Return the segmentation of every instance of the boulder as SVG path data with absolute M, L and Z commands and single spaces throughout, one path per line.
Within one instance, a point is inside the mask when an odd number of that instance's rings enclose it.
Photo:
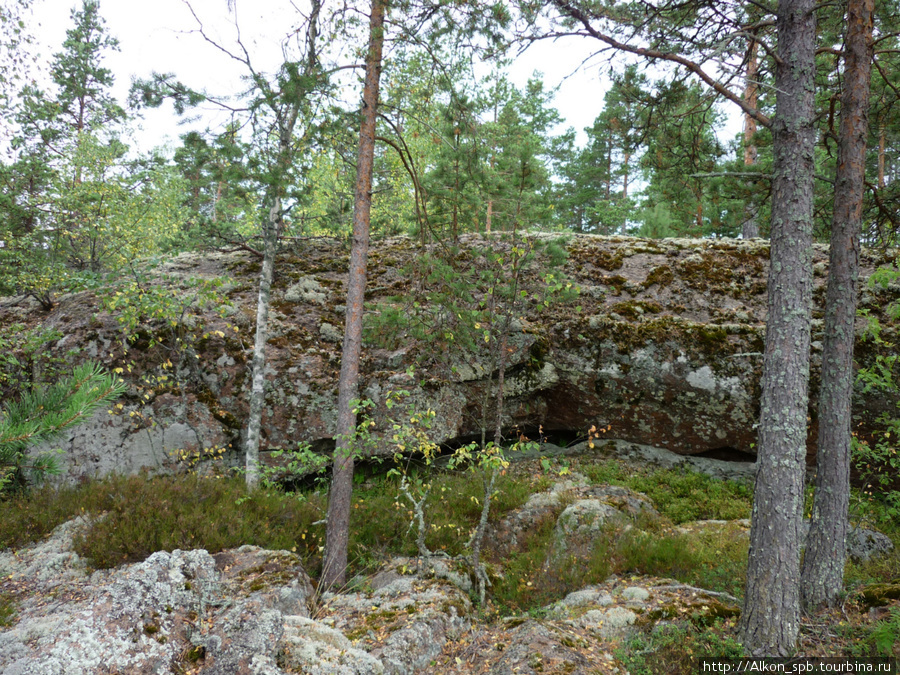
M 668 240 L 566 235 L 568 259 L 556 273 L 579 292 L 551 304 L 529 303 L 517 315 L 509 337 L 503 425 L 506 434 L 556 439 L 595 435 L 702 459 L 753 461 L 766 311 L 767 243 L 760 240 Z M 0 299 L 0 330 L 57 329 L 64 337 L 48 347 L 56 357 L 96 360 L 120 372 L 130 386 L 120 408 L 105 410 L 55 444 L 64 450 L 69 480 L 112 472 L 171 471 L 185 454 L 224 450 L 223 461 L 240 465 L 241 432 L 247 417 L 258 261 L 245 252 L 203 255 L 182 254 L 148 275 L 151 282 L 182 289 L 185 305 L 177 345 L 167 324 L 146 320 L 125 339 L 116 316 L 106 312 L 96 294 L 87 291 L 62 297 L 50 313 L 24 298 Z M 333 445 L 348 255 L 343 242 L 316 238 L 279 255 L 270 314 L 262 450 L 291 449 L 301 440 L 326 453 Z M 439 342 L 421 342 L 378 318 L 411 311 L 403 302 L 415 291 L 422 250 L 413 240 L 398 238 L 373 243 L 369 267 L 367 343 L 361 366 L 362 396 L 372 400 L 375 439 L 388 429 L 387 391 L 407 389 L 409 406 L 436 412 L 430 435 L 441 444 L 480 437 L 485 393 L 495 379 L 487 364 L 455 353 Z M 816 414 L 827 248 L 819 245 L 812 251 L 815 265 L 809 449 L 810 464 L 816 443 Z M 895 332 L 883 309 L 899 295 L 896 288 L 868 289 L 865 278 L 892 257 L 863 251 L 860 306 L 883 319 L 887 334 Z M 859 389 L 854 394 L 854 430 L 864 439 L 870 436 L 880 412 L 894 409 L 896 396 Z M 204 310 L 193 301 L 192 278 L 208 279 L 228 276 L 221 298 Z M 482 265 L 481 248 L 505 246 L 499 239 L 470 235 L 460 238 L 460 254 Z M 521 272 L 521 288 L 538 291 L 549 263 L 540 257 Z M 881 348 L 869 342 L 857 345 L 856 362 L 870 364 Z M 537 245 L 558 235 L 531 234 Z M 389 443 L 379 443 L 375 452 L 390 453 Z M 425 308 L 439 318 L 442 308 Z
M 287 552 L 272 552 L 249 546 L 211 556 L 205 550 L 156 552 L 142 562 L 88 575 L 85 565 L 70 550 L 72 533 L 84 523 L 74 521 L 61 526 L 46 541 L 0 559 L 5 580 L 14 585 L 19 603 L 17 620 L 11 628 L 0 632 L 0 671 L 6 675 L 85 675 L 103 672 L 155 675 L 193 666 L 210 675 L 282 675 L 278 650 L 284 636 L 284 615 L 308 616 L 307 602 L 313 590 L 296 556 Z M 45 560 L 58 561 L 54 575 L 42 575 L 38 566 Z

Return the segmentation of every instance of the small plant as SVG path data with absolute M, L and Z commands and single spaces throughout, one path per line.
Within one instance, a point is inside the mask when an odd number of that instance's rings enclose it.
M 312 525 L 322 517 L 324 500 L 314 495 L 301 502 L 276 491 L 257 490 L 246 500 L 238 505 L 239 498 L 247 494 L 241 478 L 205 477 L 190 474 L 149 479 L 138 476 L 108 479 L 88 488 L 97 495 L 91 502 L 89 511 L 107 513 L 103 519 L 96 520 L 75 539 L 74 550 L 87 559 L 97 568 L 111 568 L 126 562 L 139 562 L 156 551 L 203 548 L 211 553 L 248 544 L 274 550 L 293 550 L 309 565 L 319 556 L 319 530 Z
M 8 404 L 0 426 L 0 493 L 27 489 L 30 485 L 42 482 L 46 476 L 59 473 L 59 466 L 54 453 L 46 452 L 30 458 L 27 454 L 28 448 L 38 443 L 52 440 L 66 429 L 84 420 L 105 404 L 113 400 L 124 391 L 124 384 L 95 364 L 87 363 L 75 368 L 71 376 L 44 388 L 36 388 L 23 394 L 18 401 Z
M 704 658 L 731 659 L 744 657 L 743 648 L 733 635 L 733 620 L 716 622 L 713 626 L 702 628 L 688 624 L 665 625 L 657 627 L 646 633 L 639 633 L 627 641 L 615 654 L 632 675 L 659 675 L 692 674 L 697 672 L 697 659 Z
M 435 416 L 434 410 L 411 412 L 405 407 L 404 412 L 391 421 L 390 440 L 395 449 L 394 460 L 396 465 L 387 475 L 399 477 L 399 496 L 410 504 L 412 511 L 411 529 L 415 528 L 417 553 L 424 558 L 436 556 L 426 545 L 426 536 L 430 529 L 426 512 L 426 505 L 432 493 L 433 483 L 430 474 L 439 449 L 428 434 Z M 463 548 L 468 552 L 459 556 L 469 568 L 473 580 L 478 601 L 483 605 L 486 598 L 486 590 L 490 583 L 486 570 L 481 561 L 481 553 L 492 501 L 497 494 L 496 480 L 510 465 L 505 452 L 515 452 L 533 444 L 528 441 L 518 441 L 507 451 L 491 442 L 482 445 L 474 442 L 455 449 L 448 460 L 448 469 L 473 471 L 480 479 L 483 488 L 480 498 L 473 495 L 471 499 L 480 509 L 478 520 Z M 404 391 L 388 393 L 386 407 L 394 409 L 409 393 Z M 414 459 L 425 470 L 417 470 L 412 463 Z
M 17 607 L 17 603 L 14 595 L 5 591 L 0 593 L 0 628 L 11 627 L 15 622 L 18 614 Z
M 871 632 L 871 640 L 878 655 L 888 657 L 895 657 L 900 656 L 900 608 L 892 607 L 888 618 L 878 622 Z
M 895 522 L 900 516 L 900 490 L 895 489 L 896 476 L 900 470 L 900 455 L 897 448 L 900 437 L 900 403 L 897 411 L 882 413 L 878 419 L 880 426 L 870 443 L 854 436 L 852 440 L 852 460 L 854 467 L 859 473 L 864 486 L 855 507 L 860 511 L 866 502 L 880 501 L 880 511 L 887 522 Z M 874 363 L 859 370 L 858 383 L 862 385 L 864 391 L 878 390 L 891 394 L 898 392 L 898 384 L 895 373 L 900 362 L 895 352 L 895 345 L 887 339 L 877 318 L 868 314 L 866 309 L 859 312 L 868 318 L 868 325 L 862 339 L 878 346 L 888 353 L 877 355 Z M 900 277 L 900 270 L 894 265 L 877 269 L 869 279 L 869 287 L 879 286 L 886 287 Z M 886 312 L 892 320 L 900 319 L 900 306 L 894 304 L 887 308 Z
M 260 466 L 261 484 L 271 490 L 280 486 L 295 486 L 299 481 L 312 477 L 316 483 L 324 482 L 326 473 L 330 464 L 330 458 L 324 455 L 313 452 L 309 443 L 300 441 L 294 449 L 271 451 L 270 456 L 275 459 L 285 458 L 283 464 L 277 467 L 269 466 Z M 290 494 L 298 494 L 291 490 Z

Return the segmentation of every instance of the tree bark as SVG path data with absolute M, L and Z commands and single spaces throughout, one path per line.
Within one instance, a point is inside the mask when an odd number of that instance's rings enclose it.
M 806 450 L 812 273 L 811 264 L 813 195 L 815 32 L 816 23 L 813 0 L 779 0 L 777 16 L 778 62 L 776 72 L 776 114 L 773 121 L 774 153 L 770 267 L 768 283 L 768 313 L 759 434 L 757 473 L 742 629 L 745 649 L 753 656 L 787 656 L 794 650 L 799 630 L 800 525 L 804 494 L 804 462 Z
M 747 68 L 743 98 L 747 106 L 754 109 L 758 108 L 758 50 L 759 44 L 756 40 L 752 40 L 748 50 Z M 755 118 L 744 112 L 744 164 L 748 171 L 758 163 L 758 151 L 755 142 L 755 135 L 757 131 L 757 122 Z M 749 239 L 759 237 L 759 228 L 757 218 L 757 208 L 749 199 L 745 207 L 744 221 L 742 223 L 742 239 Z
M 261 426 L 261 416 L 265 400 L 265 373 L 268 314 L 272 281 L 281 213 L 281 196 L 276 194 L 270 207 L 265 226 L 264 237 L 265 244 L 262 268 L 260 275 L 252 369 L 253 373 L 247 433 L 245 443 L 245 479 L 247 488 L 252 491 L 259 483 L 259 450 Z
M 820 393 L 816 484 L 811 525 L 801 576 L 801 599 L 804 610 L 813 610 L 823 605 L 835 605 L 843 586 L 848 520 L 851 435 L 851 402 L 853 382 L 853 357 L 859 269 L 859 243 L 864 192 L 871 65 L 873 56 L 873 20 L 874 0 L 849 0 L 840 124 L 840 135 L 831 237 L 829 274 L 826 299 L 825 334 Z
M 363 96 L 352 236 L 344 337 L 339 385 L 336 445 L 327 517 L 326 539 L 320 588 L 344 585 L 348 558 L 349 524 L 354 464 L 352 437 L 356 427 L 356 414 L 350 403 L 358 397 L 359 364 L 362 338 L 362 322 L 368 251 L 375 136 L 384 33 L 385 0 L 372 0 L 370 20 L 370 28 Z
M 276 103 L 270 104 L 275 115 L 278 135 L 278 145 L 274 175 L 267 191 L 271 203 L 264 228 L 264 249 L 258 296 L 256 330 L 252 366 L 252 383 L 247 431 L 245 442 L 245 477 L 247 489 L 254 489 L 259 483 L 259 451 L 262 411 L 265 401 L 265 376 L 267 331 L 271 289 L 277 246 L 283 223 L 282 212 L 282 201 L 286 188 L 287 173 L 291 167 L 294 157 L 293 140 L 294 130 L 301 106 L 307 94 L 305 90 L 295 89 L 292 98 L 285 98 L 280 105 Z M 313 0 L 307 33 L 307 49 L 306 76 L 313 75 L 317 69 L 318 57 L 316 50 L 317 26 L 321 0 Z

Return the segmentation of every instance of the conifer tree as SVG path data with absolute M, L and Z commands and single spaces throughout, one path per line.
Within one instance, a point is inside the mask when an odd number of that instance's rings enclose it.
M 87 363 L 75 368 L 72 375 L 45 387 L 37 387 L 24 393 L 19 400 L 7 403 L 0 417 L 0 493 L 25 489 L 31 484 L 38 483 L 47 476 L 59 472 L 55 454 L 45 453 L 30 458 L 27 453 L 29 446 L 54 440 L 65 430 L 83 421 L 96 411 L 123 393 L 125 389 L 124 383 L 105 372 L 97 364 Z

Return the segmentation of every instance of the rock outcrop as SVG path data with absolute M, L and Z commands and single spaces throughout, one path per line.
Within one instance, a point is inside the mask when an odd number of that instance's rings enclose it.
M 92 524 L 85 516 L 59 526 L 49 538 L 16 551 L 0 551 L 0 593 L 16 614 L 0 627 L 0 675 L 160 675 L 172 673 L 203 675 L 384 675 L 500 673 L 624 673 L 617 650 L 631 634 L 675 621 L 704 624 L 715 618 L 736 618 L 739 601 L 726 593 L 701 589 L 669 579 L 630 575 L 599 580 L 524 615 L 499 618 L 475 610 L 469 598 L 470 583 L 452 558 L 397 558 L 384 563 L 373 575 L 355 577 L 343 591 L 314 590 L 298 556 L 286 551 L 268 551 L 250 545 L 211 554 L 204 550 L 156 552 L 141 562 L 93 572 L 71 548 L 76 533 Z M 621 487 L 591 484 L 577 473 L 537 494 L 490 529 L 491 545 L 507 552 L 520 545 L 515 538 L 543 518 L 555 518 L 554 544 L 544 564 L 549 576 L 574 564 L 601 532 L 603 522 L 629 529 L 659 522 L 654 506 L 646 496 Z M 739 521 L 701 521 L 679 527 L 683 534 L 710 527 L 727 528 L 731 536 L 746 537 L 747 526 Z M 511 573 L 498 565 L 493 574 Z
M 571 235 L 566 238 L 567 260 L 555 273 L 579 291 L 562 302 L 526 304 L 512 323 L 505 386 L 504 427 L 512 433 L 570 439 L 586 436 L 592 427 L 603 436 L 686 455 L 753 461 L 765 322 L 768 244 L 760 240 L 659 240 Z M 49 314 L 26 299 L 6 299 L 0 303 L 0 326 L 56 328 L 63 336 L 50 348 L 73 359 L 93 358 L 123 374 L 131 386 L 121 409 L 101 413 L 58 443 L 66 453 L 68 477 L 171 468 L 174 453 L 224 449 L 235 463 L 247 410 L 258 262 L 248 253 L 179 256 L 153 272 L 155 283 L 166 284 L 184 300 L 177 343 L 167 325 L 145 318 L 124 345 L 117 317 L 103 310 L 97 296 L 89 291 L 63 297 Z M 310 442 L 315 450 L 328 451 L 334 431 L 347 258 L 346 246 L 336 241 L 311 240 L 278 256 L 267 357 L 268 394 L 263 420 L 263 451 Z M 407 389 L 411 406 L 436 412 L 432 436 L 444 444 L 480 434 L 484 393 L 494 375 L 486 364 L 454 359 L 444 343 L 419 341 L 382 323 L 372 330 L 362 363 L 363 395 L 375 403 L 376 434 L 389 416 L 384 401 L 388 390 Z M 394 239 L 373 244 L 367 297 L 370 318 L 412 310 L 412 296 L 423 283 L 416 269 L 422 252 L 412 240 Z M 816 411 L 827 250 L 818 246 L 814 252 L 815 276 L 810 425 L 810 460 L 815 447 Z M 892 257 L 863 252 L 860 306 L 877 316 L 899 295 L 896 288 L 868 289 L 865 278 Z M 877 416 L 896 402 L 880 393 L 858 391 L 854 402 L 855 429 L 863 438 L 873 430 Z M 230 277 L 214 310 L 195 311 L 193 278 Z M 504 243 L 466 235 L 459 254 L 478 265 L 480 248 Z M 539 257 L 522 274 L 522 288 L 535 288 L 548 263 Z M 877 347 L 865 342 L 857 348 L 857 361 L 870 363 Z M 551 235 L 531 235 L 532 241 L 549 241 Z
M 195 673 L 199 675 L 280 675 L 287 673 L 334 675 L 411 675 L 415 673 L 536 673 L 553 664 L 569 663 L 567 673 L 623 672 L 612 654 L 618 644 L 652 616 L 707 611 L 718 594 L 661 580 L 630 578 L 627 583 L 614 577 L 569 595 L 545 609 L 546 621 L 525 617 L 489 622 L 482 621 L 462 587 L 469 580 L 451 570 L 452 561 L 397 558 L 370 577 L 357 577 L 345 592 L 314 591 L 298 558 L 293 553 L 247 546 L 210 555 L 204 550 L 155 552 L 142 562 L 92 573 L 72 549 L 73 536 L 91 523 L 83 517 L 59 526 L 48 539 L 15 552 L 0 552 L 0 591 L 15 602 L 16 614 L 11 626 L 0 628 L 0 674 L 5 675 L 62 675 Z M 526 522 L 541 506 L 568 492 L 592 497 L 584 500 L 605 504 L 613 517 L 629 519 L 652 508 L 642 495 L 610 486 L 589 486 L 578 476 L 523 507 L 518 523 Z M 562 537 L 581 537 L 584 532 L 565 533 L 569 519 L 564 511 L 558 522 Z

